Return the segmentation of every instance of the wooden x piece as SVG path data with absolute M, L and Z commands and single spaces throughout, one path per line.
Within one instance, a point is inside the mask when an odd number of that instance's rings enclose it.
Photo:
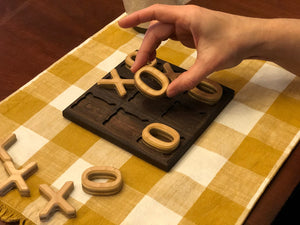
M 174 71 L 169 63 L 164 63 L 163 66 L 164 70 L 164 74 L 172 81 L 176 79 L 181 73 L 178 73 L 174 72 Z
M 55 212 L 59 210 L 69 218 L 73 218 L 76 217 L 76 209 L 67 202 L 66 199 L 74 189 L 74 185 L 72 181 L 67 181 L 63 186 L 58 192 L 54 192 L 52 188 L 45 184 L 40 185 L 39 190 L 42 196 L 43 196 L 49 201 L 46 206 L 40 213 L 39 215 L 41 220 L 45 221 L 49 219 Z
M 30 191 L 24 179 L 26 179 L 30 176 L 37 171 L 38 167 L 36 162 L 32 162 L 23 168 L 19 170 L 16 169 L 12 161 L 4 161 L 4 166 L 7 172 L 10 176 L 3 182 L 0 185 L 0 196 L 3 196 L 15 187 L 17 187 L 21 195 L 22 196 L 26 197 L 30 196 Z
M 129 68 L 130 69 L 134 63 L 136 55 L 137 55 L 138 51 L 137 50 L 133 52 L 132 52 L 129 54 L 128 55 L 125 60 L 125 61 L 127 68 Z M 147 63 L 147 65 L 154 67 L 157 63 L 157 59 L 156 58 L 152 61 Z
M 116 69 L 113 69 L 110 73 L 112 77 L 112 79 L 102 79 L 96 83 L 99 85 L 105 86 L 109 88 L 115 88 L 119 96 L 124 97 L 126 94 L 127 93 L 125 87 L 123 86 L 134 86 L 134 80 L 132 79 L 121 79 Z
M 12 161 L 11 157 L 10 157 L 6 151 L 7 151 L 9 147 L 13 145 L 17 140 L 16 136 L 17 135 L 13 134 L 11 135 L 2 142 L 0 148 L 0 160 L 4 162 L 7 161 Z

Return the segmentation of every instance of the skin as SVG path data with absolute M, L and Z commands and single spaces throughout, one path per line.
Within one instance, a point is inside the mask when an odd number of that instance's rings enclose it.
M 145 35 L 144 39 L 136 57 L 135 62 L 131 69 L 134 73 L 148 62 L 153 60 L 156 55 L 156 50 L 161 42 L 169 38 L 179 41 L 186 46 L 197 50 L 197 57 L 194 63 L 189 70 L 183 73 L 169 85 L 167 92 L 168 97 L 172 97 L 186 90 L 192 89 L 204 78 L 213 72 L 235 66 L 245 59 L 260 59 L 274 62 L 297 75 L 300 75 L 300 20 L 294 19 L 264 19 L 244 17 L 207 9 L 191 5 L 179 6 L 161 5 L 157 4 L 133 13 L 120 20 L 119 25 L 124 28 L 134 27 L 141 23 L 152 21 Z

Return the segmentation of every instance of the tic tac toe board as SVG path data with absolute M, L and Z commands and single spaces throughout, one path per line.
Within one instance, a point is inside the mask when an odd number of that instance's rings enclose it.
M 187 92 L 173 98 L 163 97 L 159 99 L 151 99 L 143 95 L 135 88 L 127 89 L 127 93 L 125 97 L 121 98 L 114 89 L 108 89 L 102 86 L 95 84 L 63 111 L 63 115 L 68 119 L 107 140 L 148 162 L 168 172 L 174 165 L 185 153 L 234 96 L 234 91 L 227 87 L 223 86 L 223 94 L 220 100 L 214 105 L 209 105 L 198 101 L 189 96 Z M 180 135 L 180 144 L 172 153 L 166 154 L 155 150 L 145 144 L 141 137 L 143 129 L 151 123 L 162 123 L 175 129 Z M 124 61 L 115 68 L 122 79 L 133 79 L 134 75 L 127 67 Z M 153 88 L 159 88 L 158 83 L 149 77 L 144 78 L 146 83 Z M 157 59 L 156 68 L 163 72 L 163 60 Z M 186 71 L 174 65 L 170 64 L 174 72 L 180 73 Z M 103 79 L 110 79 L 111 76 L 109 72 Z

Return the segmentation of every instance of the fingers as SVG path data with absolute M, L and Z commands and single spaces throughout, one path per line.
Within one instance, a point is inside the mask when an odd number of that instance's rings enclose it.
M 136 26 L 141 23 L 148 22 L 153 20 L 157 20 L 164 23 L 173 23 L 177 20 L 179 15 L 180 15 L 182 10 L 177 10 L 179 9 L 177 8 L 181 6 L 169 5 L 164 5 L 156 4 L 149 7 L 135 12 L 119 20 L 119 25 L 124 28 L 127 28 Z
M 191 89 L 198 85 L 205 77 L 209 75 L 212 71 L 205 67 L 205 64 L 201 63 L 201 61 L 197 59 L 193 66 L 187 71 L 183 73 L 172 82 L 169 85 L 167 91 L 167 96 L 169 97 L 173 97 L 177 95 L 178 94 Z
M 148 63 L 147 62 L 152 60 L 155 58 L 156 54 L 156 49 L 160 44 L 160 43 L 168 38 L 174 31 L 174 26 L 170 24 L 166 24 L 159 22 L 157 22 L 148 28 L 141 46 L 138 52 L 134 63 L 131 68 L 131 72 L 135 72 L 141 67 Z

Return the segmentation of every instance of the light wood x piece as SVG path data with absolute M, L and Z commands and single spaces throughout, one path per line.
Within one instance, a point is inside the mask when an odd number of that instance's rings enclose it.
M 133 79 L 121 79 L 116 69 L 113 69 L 110 73 L 112 77 L 112 79 L 102 79 L 96 83 L 99 85 L 104 86 L 110 88 L 115 88 L 119 96 L 123 97 L 125 96 L 127 92 L 125 88 L 125 86 L 126 86 L 130 87 L 131 85 L 133 88 L 134 84 L 135 84 Z
M 16 169 L 12 161 L 4 161 L 4 166 L 7 172 L 10 176 L 3 182 L 0 185 L 0 196 L 3 196 L 15 187 L 17 187 L 21 195 L 22 196 L 26 197 L 30 196 L 30 191 L 24 179 L 26 179 L 30 176 L 37 171 L 38 167 L 36 162 L 32 162 L 23 168 L 19 170 Z
M 50 219 L 55 212 L 59 210 L 69 218 L 73 218 L 76 217 L 76 209 L 67 202 L 66 199 L 74 189 L 74 185 L 72 181 L 67 181 L 63 186 L 58 192 L 56 192 L 46 184 L 44 184 L 40 185 L 39 190 L 41 195 L 45 197 L 49 201 L 45 207 L 40 213 L 39 215 L 41 220 L 45 221 L 49 219 Z
M 172 81 L 176 79 L 181 73 L 178 73 L 174 72 L 174 71 L 169 63 L 164 63 L 163 66 L 164 70 L 164 74 Z
M 4 140 L 1 144 L 0 151 L 0 157 L 1 161 L 5 162 L 6 161 L 12 161 L 12 159 L 7 152 L 7 151 L 11 145 L 12 146 L 17 140 L 16 136 L 17 135 L 13 134 L 11 135 Z

